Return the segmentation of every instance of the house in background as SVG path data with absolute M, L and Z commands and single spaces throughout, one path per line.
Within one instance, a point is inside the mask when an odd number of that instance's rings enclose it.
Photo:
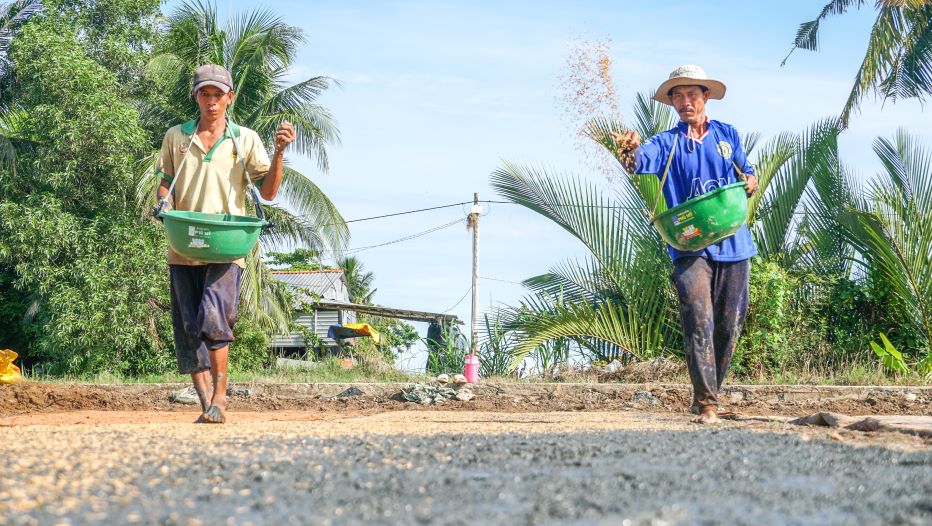
M 425 322 L 444 327 L 462 323 L 455 315 L 369 305 L 355 304 L 350 301 L 347 283 L 343 269 L 324 269 L 320 270 L 273 270 L 272 275 L 292 289 L 296 294 L 296 311 L 293 317 L 295 322 L 320 337 L 325 348 L 335 351 L 339 346 L 338 342 L 327 335 L 331 325 L 341 325 L 356 323 L 358 314 Z M 273 353 L 280 355 L 297 354 L 302 355 L 306 353 L 306 343 L 301 333 L 296 331 L 290 334 L 277 336 L 269 343 Z
M 324 269 L 320 270 L 272 270 L 272 275 L 292 289 L 296 296 L 294 322 L 320 337 L 325 347 L 334 349 L 338 346 L 336 341 L 328 336 L 328 331 L 331 325 L 339 325 L 356 322 L 356 315 L 354 311 L 340 308 L 341 304 L 350 304 L 348 286 L 343 269 Z M 287 335 L 278 335 L 271 340 L 270 347 L 278 354 L 289 354 L 293 352 L 303 355 L 307 347 L 304 338 L 300 332 L 295 331 Z M 319 300 L 333 305 L 329 307 L 315 307 Z

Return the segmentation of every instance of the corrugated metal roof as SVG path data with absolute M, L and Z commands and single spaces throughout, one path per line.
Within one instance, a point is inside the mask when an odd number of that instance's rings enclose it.
M 321 295 L 322 299 L 347 302 L 349 298 L 344 272 L 338 269 L 319 271 L 272 271 L 273 276 L 287 285 L 292 287 L 308 289 L 316 294 Z M 305 298 L 311 302 L 315 298 Z

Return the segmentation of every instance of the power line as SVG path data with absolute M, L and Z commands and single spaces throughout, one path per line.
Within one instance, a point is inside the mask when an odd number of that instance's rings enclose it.
M 366 221 L 384 218 L 416 213 L 454 207 L 473 203 L 470 201 L 465 202 L 449 204 L 413 210 L 381 215 L 350 220 L 345 221 L 345 223 L 349 223 Z
M 470 286 L 463 295 L 454 305 L 447 309 L 443 311 L 444 314 L 452 310 L 458 306 L 466 297 L 472 290 L 472 286 L 470 284 Z
M 361 218 L 345 221 L 345 223 L 353 223 L 406 215 L 472 204 L 472 201 L 466 201 L 393 213 Z M 560 203 L 542 203 L 547 207 L 615 209 L 620 210 L 635 210 L 647 213 L 647 207 L 608 205 L 584 205 Z M 422 232 L 393 241 L 377 245 L 346 250 L 345 255 L 405 241 L 429 234 L 440 229 L 446 228 L 463 220 L 457 220 L 450 223 Z M 526 204 L 500 200 L 480 200 L 479 203 L 526 206 Z M 790 215 L 800 217 L 806 216 L 813 217 L 821 215 L 813 211 L 801 211 L 795 210 Z M 898 214 L 873 212 L 870 214 L 890 219 L 899 219 Z M 758 210 L 758 218 L 769 213 L 772 209 L 763 204 Z
M 410 240 L 427 235 L 463 222 L 463 219 L 457 219 L 453 221 L 424 231 L 413 234 L 394 240 L 380 244 L 350 249 L 343 252 L 343 255 L 355 254 L 363 251 L 395 244 Z
M 468 201 L 417 209 L 416 209 L 381 215 L 359 218 L 345 221 L 346 224 L 350 223 L 361 222 L 412 214 L 466 205 L 474 203 L 471 201 Z M 605 209 L 628 210 L 646 211 L 649 207 L 633 206 L 609 205 L 588 205 L 561 203 L 541 203 L 541 206 L 557 208 L 582 208 Z M 511 201 L 495 200 L 480 200 L 479 203 L 492 204 L 500 204 L 526 206 L 524 203 L 519 203 Z M 792 215 L 804 215 L 808 212 L 800 211 L 794 211 Z
M 515 281 L 501 279 L 482 276 L 480 276 L 480 279 L 501 282 L 515 284 L 524 286 L 523 285 L 523 283 Z

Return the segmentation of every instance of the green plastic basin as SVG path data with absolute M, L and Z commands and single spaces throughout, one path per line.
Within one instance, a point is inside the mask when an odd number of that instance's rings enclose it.
M 255 217 L 170 210 L 161 215 L 169 243 L 174 251 L 189 259 L 207 263 L 227 263 L 246 256 L 255 245 L 266 221 Z
M 736 182 L 719 188 L 687 201 L 656 216 L 652 223 L 666 243 L 682 251 L 697 251 L 732 235 L 747 221 L 748 201 L 743 182 Z

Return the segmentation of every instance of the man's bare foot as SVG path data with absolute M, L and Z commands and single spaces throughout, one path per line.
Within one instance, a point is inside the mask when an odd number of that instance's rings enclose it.
M 225 392 L 216 391 L 210 402 L 209 406 L 217 407 L 222 411 L 226 411 L 228 404 L 228 398 Z
M 203 412 L 194 422 L 196 424 L 208 423 L 207 419 L 206 418 L 206 410 L 204 414 Z
M 693 420 L 694 423 L 703 424 L 714 424 L 719 422 L 716 409 L 713 407 L 704 407 L 702 411 L 698 417 Z
M 225 415 L 222 409 L 215 405 L 211 405 L 206 412 L 202 415 L 205 423 L 221 424 L 225 422 Z

